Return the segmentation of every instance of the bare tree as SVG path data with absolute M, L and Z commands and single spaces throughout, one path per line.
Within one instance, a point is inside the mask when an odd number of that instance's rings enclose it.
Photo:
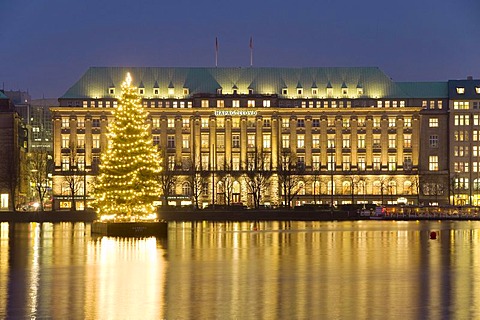
M 351 175 L 347 175 L 346 178 L 349 182 L 350 183 L 350 187 L 351 203 L 354 204 L 355 204 L 355 194 L 359 193 L 358 192 L 358 185 L 361 180 L 360 176 L 353 174 L 349 174 Z M 357 193 L 356 191 L 357 189 Z
M 34 187 L 36 195 L 38 199 L 40 207 L 39 206 L 40 211 L 44 211 L 44 203 L 47 193 L 50 188 L 48 178 L 49 173 L 51 173 L 52 169 L 52 161 L 49 160 L 49 154 L 46 148 L 39 148 L 29 154 L 28 159 L 28 165 L 30 172 L 30 179 L 31 183 Z
M 284 203 L 287 207 L 291 208 L 291 203 L 294 198 L 300 190 L 298 187 L 299 181 L 297 166 L 296 155 L 290 152 L 290 150 L 286 149 L 281 152 L 281 164 L 278 169 L 278 176 L 284 199 Z
M 221 174 L 220 179 L 221 182 L 223 187 L 223 191 L 225 204 L 229 206 L 232 204 L 233 200 L 233 194 L 234 178 L 232 172 L 231 166 L 230 165 L 226 165 L 225 167 L 225 171 Z
M 271 174 L 271 170 L 266 167 L 270 164 L 267 161 L 267 156 L 261 152 L 256 152 L 249 160 L 247 166 L 247 170 L 245 176 L 247 187 L 250 194 L 252 194 L 254 207 L 259 208 L 263 194 L 269 185 L 269 181 Z
M 160 153 L 163 165 L 163 171 L 162 169 L 158 176 L 158 181 L 160 185 L 164 201 L 163 200 L 163 205 L 166 206 L 168 205 L 168 200 L 169 196 L 173 195 L 174 193 L 175 186 L 177 182 L 177 173 L 175 172 L 175 168 L 171 166 L 171 164 L 167 162 L 167 158 L 168 159 L 166 150 L 162 149 Z
M 203 192 L 203 185 L 207 182 L 207 177 L 205 173 L 201 169 L 199 164 L 195 164 L 191 159 L 189 159 L 188 168 L 188 173 L 187 180 L 191 187 L 193 200 L 195 205 L 195 209 L 200 209 L 199 200 Z
M 79 160 L 76 149 L 76 145 L 70 142 L 69 165 L 68 171 L 62 167 L 63 180 L 67 185 L 69 191 L 69 195 L 71 199 L 71 209 L 76 211 L 76 197 L 81 191 L 85 189 L 84 183 L 85 181 L 85 169 L 82 170 L 81 166 L 84 163 L 80 163 Z

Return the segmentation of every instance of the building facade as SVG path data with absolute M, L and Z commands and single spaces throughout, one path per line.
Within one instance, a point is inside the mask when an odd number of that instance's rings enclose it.
M 449 204 L 451 192 L 447 186 L 451 178 L 452 167 L 449 161 L 451 137 L 448 129 L 451 124 L 450 108 L 456 104 L 449 98 L 449 82 L 394 82 L 378 68 L 120 68 L 91 68 L 59 100 L 60 106 L 52 107 L 54 158 L 53 191 L 56 208 L 83 207 L 89 202 L 102 151 L 107 147 L 108 122 L 113 121 L 111 110 L 116 107 L 122 81 L 129 71 L 148 112 L 153 140 L 164 156 L 165 172 L 176 177 L 174 187 L 168 190 L 165 201 L 178 205 L 189 205 L 197 194 L 201 206 L 220 204 L 300 205 L 308 203 L 327 204 Z M 191 175 L 199 175 L 201 188 L 196 187 Z

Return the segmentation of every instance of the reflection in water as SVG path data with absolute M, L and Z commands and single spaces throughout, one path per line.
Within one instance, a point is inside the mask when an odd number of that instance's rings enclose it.
M 401 316 L 410 319 L 441 318 L 480 319 L 480 273 L 479 222 L 417 222 L 366 221 L 352 222 L 171 223 L 168 240 L 125 238 L 91 237 L 89 224 L 35 224 L 0 224 L 0 318 L 37 318 L 41 317 L 87 319 L 233 319 L 349 318 L 368 319 L 395 319 Z M 432 229 L 438 233 L 437 240 L 431 240 L 429 236 Z

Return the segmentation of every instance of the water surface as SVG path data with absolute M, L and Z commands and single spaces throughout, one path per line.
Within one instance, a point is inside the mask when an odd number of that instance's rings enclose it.
M 170 223 L 168 239 L 94 237 L 90 236 L 90 225 L 81 223 L 60 223 L 0 224 L 0 318 L 19 319 L 35 318 L 72 319 L 399 319 L 480 318 L 480 222 L 464 221 L 453 222 L 445 221 L 404 222 L 386 221 L 340 222 Z M 432 231 L 436 231 L 437 239 L 429 239 Z

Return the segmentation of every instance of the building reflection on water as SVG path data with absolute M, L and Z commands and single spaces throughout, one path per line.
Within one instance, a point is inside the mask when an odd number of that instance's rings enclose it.
M 91 237 L 89 224 L 0 224 L 0 318 L 31 318 L 36 317 L 98 319 L 152 319 L 259 318 L 270 319 L 303 318 L 397 318 L 401 315 L 407 318 L 480 318 L 480 277 L 479 222 L 417 222 L 371 221 L 367 222 L 335 222 L 171 223 L 168 240 L 124 238 Z M 436 241 L 429 238 L 432 229 L 438 233 Z

